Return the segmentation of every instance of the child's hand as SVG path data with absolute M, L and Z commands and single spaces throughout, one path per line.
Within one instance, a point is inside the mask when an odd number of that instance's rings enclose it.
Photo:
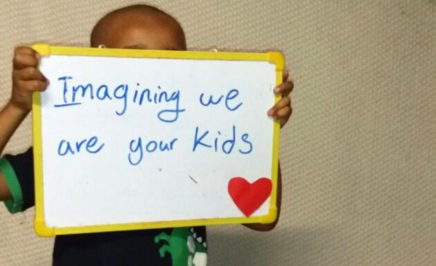
M 12 77 L 13 83 L 12 95 L 10 103 L 22 110 L 26 112 L 30 111 L 32 103 L 32 96 L 33 92 L 45 90 L 48 84 L 48 80 L 44 77 L 37 67 L 39 60 L 39 53 L 28 47 L 17 47 L 14 52 Z
M 283 74 L 283 83 L 277 86 L 273 91 L 277 94 L 282 94 L 282 99 L 278 102 L 268 111 L 268 115 L 276 120 L 279 120 L 282 128 L 286 124 L 290 117 L 292 112 L 290 94 L 294 86 L 292 81 L 288 81 L 289 73 L 286 69 Z

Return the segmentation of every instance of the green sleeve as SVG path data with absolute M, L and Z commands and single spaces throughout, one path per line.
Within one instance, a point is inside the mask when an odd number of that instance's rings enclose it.
M 22 190 L 15 172 L 8 160 L 1 158 L 0 161 L 0 171 L 3 175 L 12 197 L 4 202 L 6 206 L 10 213 L 15 213 L 19 212 L 23 210 L 23 197 Z

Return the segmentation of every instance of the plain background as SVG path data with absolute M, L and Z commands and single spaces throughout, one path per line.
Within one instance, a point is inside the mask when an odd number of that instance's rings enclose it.
M 189 48 L 197 50 L 262 51 L 279 49 L 284 52 L 295 86 L 292 96 L 294 112 L 289 124 L 281 131 L 281 160 L 284 180 L 282 214 L 278 227 L 270 233 L 253 232 L 239 225 L 209 227 L 209 265 L 434 265 L 436 260 L 436 6 L 435 0 L 337 1 L 301 0 L 180 1 L 149 1 L 177 17 L 186 31 Z M 26 1 L 2 0 L 0 22 L 0 104 L 4 106 L 10 95 L 12 53 L 14 46 L 43 42 L 60 45 L 87 46 L 91 28 L 102 14 L 137 1 L 50 1 L 46 0 Z M 33 232 L 33 209 L 11 216 L 2 205 L 0 209 L 0 265 L 50 265 L 53 239 L 39 239 Z M 21 152 L 31 145 L 31 122 L 28 118 L 7 147 L 7 152 Z

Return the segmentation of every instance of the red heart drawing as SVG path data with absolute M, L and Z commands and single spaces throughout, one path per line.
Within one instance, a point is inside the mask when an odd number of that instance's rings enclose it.
M 271 180 L 265 177 L 260 178 L 251 184 L 248 181 L 241 177 L 232 177 L 228 184 L 228 191 L 232 199 L 238 208 L 248 217 L 255 211 L 267 200 L 271 193 L 272 187 Z

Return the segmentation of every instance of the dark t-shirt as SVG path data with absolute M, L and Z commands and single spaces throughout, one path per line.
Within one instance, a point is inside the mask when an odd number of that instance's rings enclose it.
M 56 236 L 53 254 L 53 266 L 85 266 L 89 265 L 96 266 L 102 265 L 106 266 L 131 265 L 152 266 L 167 265 L 180 266 L 189 265 L 202 266 L 207 264 L 207 247 L 205 227 L 195 227 L 191 228 L 177 228 L 116 232 L 72 235 Z M 26 152 L 15 156 L 6 155 L 0 164 L 0 170 L 3 174 L 10 189 L 14 198 L 20 198 L 15 207 L 15 211 L 22 211 L 34 205 L 34 192 L 33 157 L 32 148 Z M 14 184 L 20 184 L 16 188 L 12 188 Z

